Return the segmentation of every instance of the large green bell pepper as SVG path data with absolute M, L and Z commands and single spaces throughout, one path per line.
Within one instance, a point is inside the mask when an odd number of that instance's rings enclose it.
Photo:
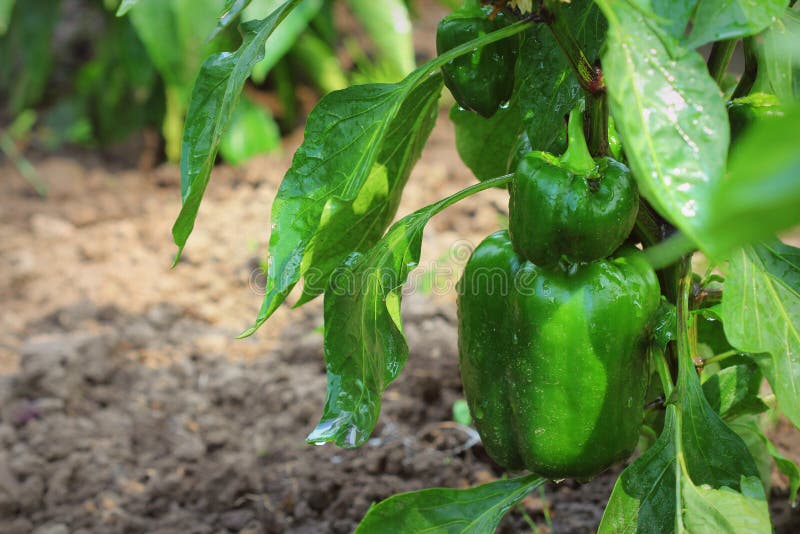
M 459 284 L 458 308 L 460 365 L 465 396 L 487 453 L 500 465 L 513 471 L 524 468 L 551 479 L 575 478 L 588 479 L 634 452 L 641 423 L 648 372 L 646 352 L 649 335 L 661 297 L 655 271 L 638 255 L 573 266 L 568 271 L 543 269 L 517 255 L 505 230 L 487 237 L 473 252 Z
M 519 163 L 510 186 L 509 215 L 509 229 L 514 246 L 524 257 L 538 265 L 554 265 L 564 256 L 571 262 L 587 262 L 607 257 L 615 251 L 629 235 L 636 221 L 639 203 L 638 189 L 630 171 L 625 165 L 609 157 L 591 158 L 584 136 L 581 110 L 577 108 L 570 113 L 568 132 L 568 149 L 560 158 L 544 152 L 529 152 Z
M 445 83 L 460 106 L 488 118 L 495 114 L 502 104 L 508 101 L 513 93 L 515 78 L 514 74 L 519 45 L 519 36 L 513 36 L 477 49 L 473 52 L 452 60 L 442 68 Z M 464 43 L 507 26 L 513 23 L 512 16 L 504 10 L 499 11 L 493 19 L 488 18 L 491 8 L 481 6 L 477 0 L 467 0 L 461 8 L 441 20 L 438 26 L 436 39 L 437 51 L 441 54 Z

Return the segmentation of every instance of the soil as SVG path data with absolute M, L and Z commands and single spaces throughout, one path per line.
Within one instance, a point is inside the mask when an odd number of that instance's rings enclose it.
M 430 222 L 423 243 L 422 260 L 404 299 L 404 319 L 411 355 L 403 374 L 386 390 L 380 421 L 370 441 L 358 450 L 308 446 L 303 441 L 320 417 L 325 391 L 320 300 L 293 311 L 285 304 L 252 339 L 233 340 L 254 318 L 260 302 L 260 259 L 265 255 L 270 204 L 300 136 L 287 139 L 284 155 L 258 158 L 239 168 L 218 167 L 182 261 L 173 271 L 170 226 L 179 209 L 179 170 L 167 164 L 150 170 L 120 166 L 118 160 L 94 153 L 72 153 L 33 161 L 51 194 L 39 199 L 8 162 L 0 161 L 0 429 L 0 532 L 6 534 L 129 533 L 288 533 L 351 532 L 371 504 L 398 492 L 434 487 L 466 487 L 495 480 L 504 474 L 485 454 L 472 429 L 453 423 L 452 404 L 463 396 L 457 366 L 455 299 L 452 287 L 471 247 L 500 226 L 508 202 L 504 191 L 490 190 L 456 205 Z M 620 467 L 584 484 L 567 481 L 531 495 L 503 521 L 499 532 L 575 533 L 594 532 Z M 455 154 L 452 129 L 444 113 L 408 185 L 398 218 L 474 182 Z M 786 505 L 787 482 L 775 474 L 771 503 L 777 532 L 800 532 L 800 513 Z M 796 430 L 782 420 L 770 435 L 789 458 L 800 461 L 800 444 Z

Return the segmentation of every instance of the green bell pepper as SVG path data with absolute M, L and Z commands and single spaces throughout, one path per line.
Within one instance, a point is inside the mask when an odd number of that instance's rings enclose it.
M 510 186 L 509 215 L 509 229 L 513 243 L 520 254 L 538 265 L 553 265 L 565 257 L 571 262 L 588 262 L 607 257 L 617 249 L 629 235 L 635 223 L 639 205 L 638 189 L 630 171 L 625 165 L 609 157 L 592 158 L 586 145 L 580 109 L 576 108 L 570 114 L 568 129 L 568 149 L 560 158 L 548 153 L 536 151 L 528 153 L 519 163 Z
M 477 49 L 473 52 L 452 60 L 442 68 L 445 83 L 460 106 L 488 118 L 494 115 L 501 105 L 509 100 L 514 90 L 516 61 L 518 56 L 519 40 L 517 35 Z M 464 43 L 505 27 L 513 23 L 512 16 L 506 11 L 500 10 L 492 20 L 487 17 L 492 11 L 490 7 L 482 7 L 477 0 L 467 0 L 462 7 L 439 22 L 436 39 L 437 51 L 441 54 Z
M 460 367 L 466 399 L 487 453 L 500 465 L 511 470 L 526 469 L 550 479 L 576 478 L 589 479 L 616 462 L 626 458 L 634 451 L 643 417 L 644 397 L 648 382 L 647 344 L 661 296 L 656 274 L 639 254 L 572 267 L 568 271 L 544 269 L 524 260 L 515 251 L 506 230 L 490 235 L 475 249 L 460 280 L 458 302 Z

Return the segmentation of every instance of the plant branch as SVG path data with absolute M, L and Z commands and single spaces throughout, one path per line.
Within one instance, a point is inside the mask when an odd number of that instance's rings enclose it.
M 588 147 L 591 154 L 594 157 L 608 156 L 610 153 L 609 141 L 608 137 L 609 125 L 608 117 L 609 117 L 608 101 L 604 93 L 600 94 L 588 94 L 585 121 L 585 130 Z
M 575 74 L 581 86 L 588 95 L 605 94 L 605 85 L 601 69 L 597 68 L 589 61 L 578 43 L 565 19 L 558 12 L 558 6 L 548 1 L 548 5 L 543 7 L 540 13 L 540 17 L 549 27 L 559 47 L 565 55 Z
M 709 72 L 719 87 L 721 86 L 734 52 L 737 41 L 734 39 L 728 40 L 718 41 L 714 43 L 707 63 Z
M 733 99 L 745 96 L 750 92 L 756 80 L 758 69 L 758 63 L 755 48 L 754 38 L 750 37 L 743 40 L 743 47 L 745 59 L 745 69 L 735 90 L 732 96 Z

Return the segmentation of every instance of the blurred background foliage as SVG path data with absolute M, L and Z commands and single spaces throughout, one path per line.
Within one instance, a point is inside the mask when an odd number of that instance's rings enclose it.
M 158 132 L 158 150 L 163 160 L 179 161 L 183 123 L 195 79 L 203 61 L 213 53 L 235 50 L 241 43 L 239 23 L 264 18 L 284 0 L 0 0 L 0 149 L 25 172 L 24 151 L 31 146 L 46 152 L 68 146 L 103 148 L 122 143 L 141 131 Z M 399 81 L 415 67 L 411 20 L 414 8 L 411 0 L 304 0 L 266 43 L 264 59 L 253 68 L 247 87 L 221 147 L 221 157 L 234 165 L 256 154 L 279 149 L 281 136 L 301 125 L 309 104 L 324 94 L 354 83 Z

